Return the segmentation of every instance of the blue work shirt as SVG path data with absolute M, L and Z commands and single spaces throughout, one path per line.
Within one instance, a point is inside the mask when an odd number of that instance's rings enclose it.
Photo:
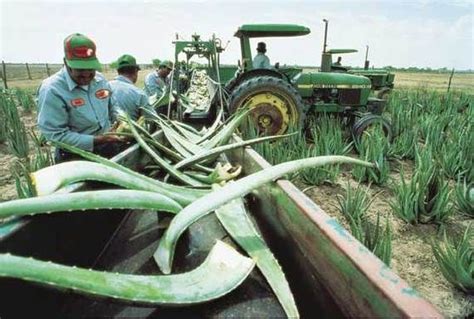
M 253 60 L 253 61 L 252 65 L 254 69 L 272 69 L 269 58 L 263 53 L 259 52 L 257 54 Z
M 147 75 L 145 79 L 145 93 L 149 96 L 155 95 L 156 93 L 158 98 L 162 96 L 166 88 L 167 84 L 167 80 L 160 77 L 157 71 L 155 70 Z
M 93 140 L 95 135 L 99 135 L 109 131 L 112 122 L 115 118 L 117 111 L 111 100 L 111 90 L 107 81 L 100 73 L 96 73 L 95 77 L 87 87 L 87 90 L 75 83 L 68 73 L 64 66 L 60 71 L 43 81 L 38 93 L 38 125 L 41 132 L 48 140 L 62 142 L 85 150 L 92 151 L 94 145 Z
M 115 79 L 109 82 L 110 86 L 112 90 L 112 103 L 127 113 L 133 120 L 137 120 L 142 112 L 141 107 L 146 109 L 155 114 L 156 114 L 153 108 L 149 105 L 147 96 L 144 91 L 136 87 L 131 80 L 126 77 L 122 75 L 118 75 Z M 143 112 L 146 117 L 148 117 L 148 112 Z

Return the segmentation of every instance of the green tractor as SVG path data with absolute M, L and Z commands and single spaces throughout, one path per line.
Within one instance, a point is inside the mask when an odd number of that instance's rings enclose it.
M 344 66 L 333 63 L 332 56 L 336 54 L 338 55 L 359 52 L 354 49 L 336 49 L 326 50 L 327 44 L 328 20 L 324 19 L 325 27 L 325 31 L 324 42 L 320 72 L 343 72 L 351 74 L 364 76 L 370 79 L 371 83 L 371 88 L 373 91 L 377 91 L 377 98 L 387 100 L 389 94 L 394 86 L 394 79 L 395 75 L 388 70 L 384 69 L 369 69 L 368 52 L 369 47 L 366 45 L 366 53 L 365 57 L 364 68 L 351 68 L 347 66 Z
M 356 139 L 372 124 L 381 123 L 387 135 L 391 134 L 390 124 L 381 115 L 385 105 L 385 100 L 370 97 L 372 83 L 370 79 L 364 76 L 338 72 L 306 72 L 299 68 L 289 67 L 277 67 L 270 69 L 255 69 L 252 65 L 252 53 L 250 43 L 250 38 L 268 37 L 285 37 L 306 35 L 310 33 L 310 29 L 304 26 L 289 24 L 248 24 L 240 26 L 234 35 L 240 39 L 241 59 L 236 76 L 226 85 L 226 89 L 230 96 L 229 101 L 229 111 L 234 112 L 240 108 L 250 108 L 251 119 L 262 134 L 282 134 L 291 129 L 302 128 L 306 115 L 321 113 L 335 113 L 345 118 L 352 127 L 352 133 Z M 323 54 L 332 54 L 324 49 Z

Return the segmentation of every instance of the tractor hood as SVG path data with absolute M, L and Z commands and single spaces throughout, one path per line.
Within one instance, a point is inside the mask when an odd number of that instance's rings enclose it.
M 338 88 L 343 89 L 348 88 L 361 89 L 371 89 L 371 82 L 369 78 L 362 76 L 353 75 L 344 73 L 329 73 L 331 72 L 324 73 L 319 72 L 315 73 L 302 73 L 298 78 L 297 76 L 296 82 L 298 89 L 328 88 Z
M 239 38 L 244 37 L 280 37 L 299 36 L 306 35 L 310 33 L 310 29 L 306 27 L 300 25 L 290 24 L 247 24 L 240 26 L 234 35 Z

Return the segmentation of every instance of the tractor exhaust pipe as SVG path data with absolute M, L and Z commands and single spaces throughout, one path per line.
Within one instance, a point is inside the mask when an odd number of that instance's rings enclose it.
M 368 70 L 369 66 L 368 55 L 369 47 L 370 46 L 366 45 L 366 53 L 365 58 L 364 69 L 367 70 Z
M 327 43 L 327 33 L 328 25 L 328 21 L 327 19 L 323 19 L 323 21 L 325 24 L 325 31 L 324 38 L 323 53 L 327 52 L 326 51 Z

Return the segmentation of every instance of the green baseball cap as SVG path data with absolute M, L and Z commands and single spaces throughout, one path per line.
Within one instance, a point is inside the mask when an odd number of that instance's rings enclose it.
M 88 69 L 101 70 L 101 65 L 96 56 L 96 45 L 91 39 L 84 35 L 77 33 L 68 36 L 64 41 L 64 45 L 65 59 L 66 63 L 70 68 L 77 69 Z
M 165 60 L 161 62 L 160 61 L 159 68 L 165 67 L 171 70 L 173 69 L 173 62 L 172 62 L 168 60 Z
M 139 71 L 140 69 L 140 68 L 138 64 L 137 65 L 136 60 L 133 56 L 126 54 L 125 54 L 118 58 L 117 63 L 117 69 L 119 70 L 124 67 L 136 67 Z

